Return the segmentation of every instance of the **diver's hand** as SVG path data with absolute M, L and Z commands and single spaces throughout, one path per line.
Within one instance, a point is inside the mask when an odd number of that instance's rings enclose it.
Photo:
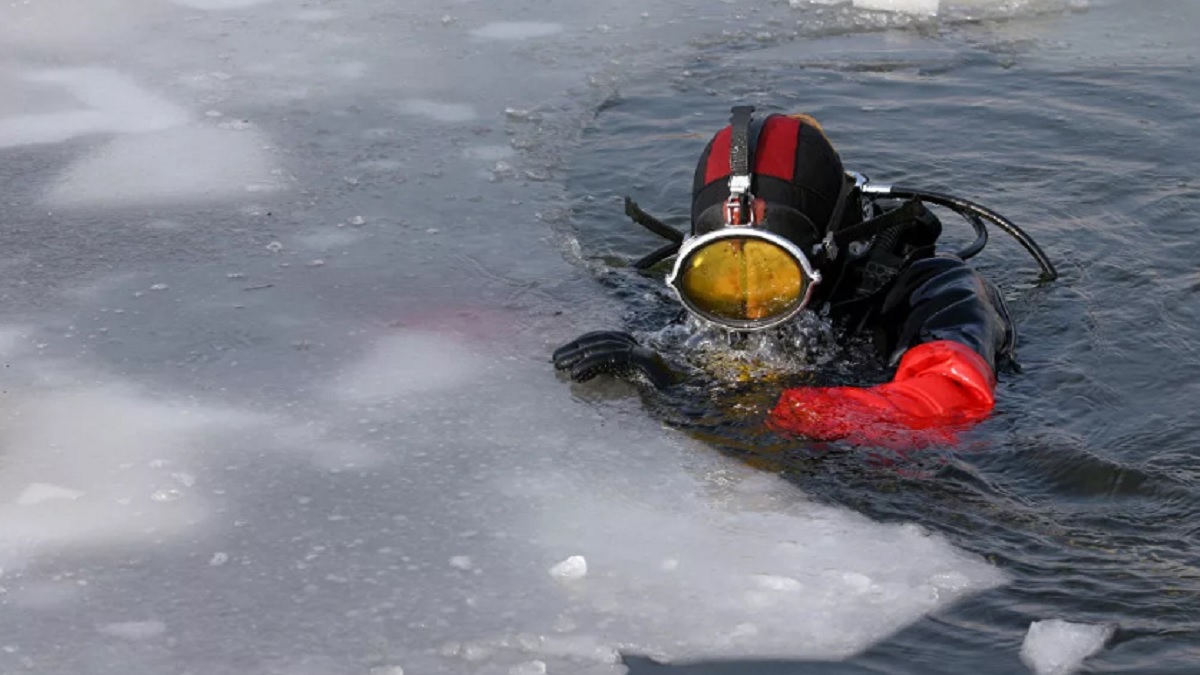
M 658 389 L 663 389 L 677 382 L 679 377 L 661 356 L 652 350 L 642 346 L 628 333 L 616 331 L 597 331 L 585 334 L 554 351 L 552 358 L 556 369 L 567 371 L 573 381 L 582 382 L 589 380 L 600 374 L 609 374 L 624 378 L 640 371 Z

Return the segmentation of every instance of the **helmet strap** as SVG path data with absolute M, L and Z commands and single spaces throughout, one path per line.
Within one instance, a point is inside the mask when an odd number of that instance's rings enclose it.
M 750 145 L 750 128 L 754 106 L 733 106 L 731 120 L 729 197 L 726 202 L 724 213 L 726 225 L 745 225 L 750 223 L 752 219 L 750 204 L 753 197 L 750 191 L 751 183 L 752 149 Z

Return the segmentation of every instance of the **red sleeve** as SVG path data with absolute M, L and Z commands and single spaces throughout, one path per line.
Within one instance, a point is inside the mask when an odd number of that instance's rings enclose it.
M 891 382 L 868 388 L 844 387 L 804 387 L 785 390 L 767 420 L 772 429 L 817 440 L 846 440 L 852 443 L 896 448 L 953 443 L 955 430 L 986 418 L 994 406 L 995 376 L 990 366 L 978 353 L 966 346 L 950 340 L 939 340 L 914 346 L 905 353 Z

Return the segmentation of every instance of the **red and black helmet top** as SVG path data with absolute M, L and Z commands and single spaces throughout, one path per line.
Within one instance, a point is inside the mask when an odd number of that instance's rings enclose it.
M 846 178 L 840 157 L 817 122 L 807 115 L 773 115 L 749 122 L 747 133 L 748 155 L 747 161 L 751 179 L 749 191 L 753 196 L 766 202 L 766 229 L 786 237 L 807 250 L 824 236 L 838 208 Z M 694 178 L 692 209 L 692 235 L 698 235 L 724 227 L 726 222 L 723 206 L 730 195 L 731 162 L 740 162 L 735 147 L 737 134 L 732 123 L 718 132 L 710 141 L 701 155 Z

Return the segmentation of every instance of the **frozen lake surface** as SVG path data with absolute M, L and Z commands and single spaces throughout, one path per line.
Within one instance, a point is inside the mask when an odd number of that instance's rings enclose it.
M 386 675 L 433 673 L 945 673 L 1192 672 L 1197 634 L 1196 458 L 1200 429 L 1189 402 L 1198 390 L 1195 153 L 1200 105 L 1195 40 L 1200 10 L 1188 2 L 723 2 L 286 2 L 282 0 L 0 0 L 0 354 L 6 367 L 0 421 L 0 673 Z M 686 430 L 625 383 L 566 384 L 549 367 L 550 350 L 581 332 L 607 326 L 651 330 L 669 312 L 655 286 L 624 267 L 659 243 L 620 215 L 624 193 L 677 225 L 685 215 L 694 159 L 736 102 L 817 115 L 852 169 L 993 204 L 1034 234 L 1064 273 L 1059 283 L 1038 287 L 1025 254 L 998 234 L 977 263 L 1003 287 L 1020 325 L 1024 373 L 1001 378 L 997 412 L 957 450 L 900 462 L 855 449 L 760 446 L 735 419 Z

